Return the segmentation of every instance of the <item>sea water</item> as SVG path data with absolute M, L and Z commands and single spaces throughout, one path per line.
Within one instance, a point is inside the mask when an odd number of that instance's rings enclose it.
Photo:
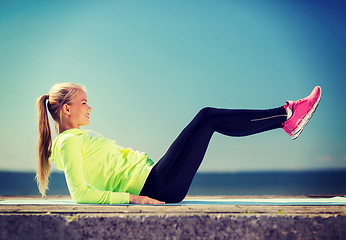
M 279 171 L 257 172 L 214 173 L 197 173 L 192 183 L 188 194 L 191 195 L 346 195 L 346 169 L 338 169 L 336 170 L 295 171 Z M 35 179 L 35 173 L 11 172 L 0 172 L 0 195 L 39 195 Z M 49 190 L 47 191 L 47 195 L 68 195 L 69 193 L 63 173 L 54 172 L 50 176 Z

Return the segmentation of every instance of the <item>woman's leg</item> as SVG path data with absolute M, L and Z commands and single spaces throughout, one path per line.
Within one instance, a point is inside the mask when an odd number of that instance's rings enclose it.
M 284 106 L 279 108 L 264 110 L 234 110 L 226 109 L 206 108 L 202 109 L 181 133 L 173 143 L 165 154 L 154 167 L 149 175 L 140 195 L 148 196 L 166 202 L 179 202 L 184 199 L 187 193 L 194 176 L 200 165 L 207 149 L 210 140 L 214 132 L 217 132 L 229 136 L 233 136 L 237 137 L 250 135 L 282 127 L 287 118 L 287 114 Z
M 322 91 L 321 87 L 316 86 L 308 97 L 295 101 L 288 101 L 285 107 L 266 110 L 235 110 L 208 108 L 202 109 L 191 122 L 182 132 L 170 147 L 167 152 L 154 167 L 149 175 L 143 188 L 140 194 L 160 200 L 168 202 L 179 202 L 185 197 L 187 193 L 193 178 L 201 163 L 212 135 L 215 131 L 228 136 L 245 136 L 282 127 L 293 139 L 297 138 L 315 111 L 320 101 Z M 285 108 L 290 113 L 288 117 Z

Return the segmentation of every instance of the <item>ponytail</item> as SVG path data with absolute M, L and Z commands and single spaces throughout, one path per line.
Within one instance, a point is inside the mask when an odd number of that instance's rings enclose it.
M 36 179 L 40 193 L 45 197 L 45 192 L 48 188 L 50 168 L 49 158 L 51 153 L 52 143 L 52 137 L 48 117 L 47 109 L 46 104 L 47 106 L 47 100 L 49 99 L 49 95 L 43 95 L 37 99 L 36 103 L 38 111 L 38 121 L 39 137 L 37 149 L 38 153 L 38 169 L 36 175 Z
M 70 103 L 76 94 L 81 90 L 85 91 L 83 86 L 72 83 L 58 83 L 53 86 L 49 92 L 49 94 L 43 95 L 37 99 L 36 104 L 38 111 L 38 121 L 39 137 L 37 149 L 38 155 L 38 169 L 36 175 L 36 179 L 39 190 L 43 197 L 45 196 L 45 192 L 48 188 L 49 177 L 50 169 L 50 165 L 49 158 L 51 154 L 52 148 L 52 136 L 48 116 L 48 110 L 52 117 L 55 122 L 55 128 L 58 135 L 59 133 L 59 127 L 62 121 L 61 118 L 61 107 L 66 103 Z

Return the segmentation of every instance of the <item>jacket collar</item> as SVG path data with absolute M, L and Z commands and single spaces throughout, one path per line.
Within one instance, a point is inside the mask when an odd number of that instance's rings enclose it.
M 65 131 L 59 134 L 59 135 L 68 134 L 78 135 L 82 134 L 86 132 L 87 131 L 83 129 L 73 128 L 71 129 L 65 130 Z

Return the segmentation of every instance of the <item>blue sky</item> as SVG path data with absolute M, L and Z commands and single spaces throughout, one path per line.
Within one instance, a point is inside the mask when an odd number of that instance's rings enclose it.
M 179 133 L 201 108 L 207 106 L 226 108 L 269 108 L 283 105 L 286 100 L 294 100 L 307 96 L 316 84 L 322 86 L 323 92 L 322 100 L 316 113 L 299 138 L 293 142 L 281 129 L 244 138 L 230 138 L 218 134 L 214 135 L 200 171 L 247 171 L 346 168 L 345 104 L 346 48 L 346 5 L 344 1 L 276 1 L 272 0 L 256 1 L 110 1 L 0 1 L 0 76 L 2 93 L 0 97 L 2 135 L 0 146 L 0 170 L 31 171 L 36 170 L 36 159 L 37 123 L 34 103 L 37 97 L 48 92 L 51 86 L 58 82 L 75 82 L 86 86 L 89 103 L 93 108 L 90 125 L 86 127 L 115 140 L 119 145 L 146 152 L 155 162 L 161 157 Z

